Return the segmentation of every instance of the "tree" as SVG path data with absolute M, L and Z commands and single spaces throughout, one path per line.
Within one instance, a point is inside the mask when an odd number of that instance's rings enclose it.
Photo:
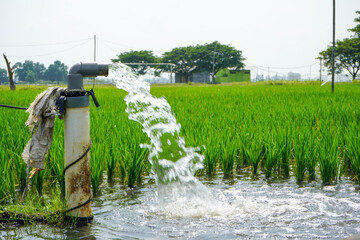
M 324 66 L 327 68 L 329 76 L 331 74 L 331 70 L 332 56 L 332 46 L 329 46 L 327 49 L 319 53 L 320 57 L 324 60 Z M 342 70 L 341 66 L 339 62 L 335 62 L 335 72 L 336 74 L 340 74 L 342 71 Z
M 354 33 L 354 34 L 353 38 L 354 37 L 360 38 L 360 15 L 360 11 L 356 11 L 356 15 L 357 13 L 359 16 L 356 18 L 354 20 L 355 23 L 359 23 L 353 28 L 348 30 Z
M 221 69 L 233 67 L 236 69 L 240 69 L 244 67 L 243 61 L 246 60 L 242 56 L 242 52 L 230 46 L 221 44 L 216 41 L 210 44 L 198 45 L 196 47 L 196 61 L 197 71 L 205 71 L 209 73 L 212 79 L 212 82 L 215 83 L 215 76 L 217 72 Z
M 339 61 L 341 68 L 347 70 L 351 76 L 353 80 L 355 80 L 358 73 L 359 73 L 360 67 L 360 37 L 355 38 L 345 39 L 342 41 L 337 42 L 336 53 L 337 61 Z
M 44 65 L 39 63 L 40 62 L 34 63 L 33 61 L 29 60 L 25 60 L 25 62 L 23 63 L 18 62 L 14 65 L 16 68 L 15 73 L 19 80 L 22 81 L 28 82 L 26 79 L 27 75 L 28 77 L 28 72 L 32 72 L 35 73 L 35 80 L 32 75 L 31 73 L 30 76 L 32 77 L 27 79 L 31 79 L 32 83 L 39 80 L 43 79 L 44 74 L 46 69 Z
M 42 80 L 44 76 L 45 70 L 46 72 L 46 67 L 44 65 L 37 62 L 37 63 L 34 64 L 34 68 L 36 76 L 36 77 L 38 80 Z
M 143 50 L 139 51 L 135 51 L 131 50 L 130 52 L 126 52 L 119 54 L 117 59 L 112 59 L 112 62 L 115 63 L 119 62 L 126 63 L 156 63 L 157 59 L 154 55 L 152 51 Z M 148 66 L 144 65 L 130 65 L 130 66 L 136 74 L 141 75 L 147 74 L 146 73 L 148 69 Z
M 5 54 L 3 54 L 3 56 L 5 60 L 7 67 L 9 79 L 10 86 L 10 90 L 14 90 L 16 89 L 14 79 L 13 81 L 14 69 L 16 68 L 15 66 L 11 67 L 10 63 L 7 58 Z
M 184 75 L 186 79 L 186 83 L 187 82 L 191 73 L 195 70 L 196 66 L 196 52 L 195 54 L 196 49 L 192 46 L 187 46 L 189 47 L 181 47 L 172 49 L 170 52 L 165 52 L 163 55 L 162 62 L 167 63 L 171 63 L 175 64 L 173 71 L 176 73 L 180 73 Z
M 18 62 L 14 65 L 16 68 L 15 73 L 19 80 L 22 81 L 26 82 L 26 78 L 28 74 L 30 71 L 34 73 L 36 72 L 35 67 L 35 65 L 33 61 L 29 60 L 25 60 L 25 62 L 23 63 Z M 32 78 L 27 78 L 35 81 L 39 80 L 36 77 L 36 73 L 35 75 L 35 80 L 31 77 Z M 30 75 L 32 75 L 31 73 Z
M 48 68 L 45 72 L 44 75 L 46 80 L 55 81 L 56 81 L 58 85 L 61 82 L 66 82 L 68 70 L 68 68 L 65 64 L 58 60 L 57 60 L 52 64 L 50 64 Z
M 347 38 L 341 41 L 336 41 L 335 52 L 335 72 L 338 74 L 345 70 L 351 75 L 353 80 L 355 80 L 360 70 L 360 38 L 356 37 L 357 38 Z M 319 53 L 324 58 L 324 64 L 330 71 L 331 67 L 332 56 L 331 51 L 332 53 L 332 47 L 330 47 L 326 50 Z
M 31 70 L 29 70 L 26 74 L 25 81 L 30 83 L 34 83 L 37 79 L 37 77 L 35 73 Z
M 0 84 L 4 82 L 7 82 L 8 80 L 7 73 L 6 69 L 4 69 L 0 68 Z

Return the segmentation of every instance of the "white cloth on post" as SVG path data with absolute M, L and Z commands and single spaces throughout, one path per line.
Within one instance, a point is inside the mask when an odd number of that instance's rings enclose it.
M 25 124 L 32 132 L 34 127 L 37 127 L 36 132 L 32 134 L 32 138 L 28 142 L 24 150 L 23 149 L 22 157 L 26 164 L 29 162 L 32 167 L 36 168 L 43 169 L 46 155 L 51 145 L 53 138 L 53 132 L 55 117 L 61 114 L 57 113 L 56 101 L 65 90 L 65 88 L 56 87 L 52 87 L 39 94 L 34 101 L 26 111 L 30 114 Z M 33 124 L 38 122 L 38 126 Z

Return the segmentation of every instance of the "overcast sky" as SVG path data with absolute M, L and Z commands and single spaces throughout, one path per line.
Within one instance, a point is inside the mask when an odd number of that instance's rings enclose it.
M 332 42 L 332 0 L 161 0 L 4 0 L 0 0 L 0 53 L 5 53 L 13 64 L 20 61 L 30 60 L 48 65 L 56 60 L 60 60 L 70 67 L 77 62 L 90 62 L 94 61 L 93 40 L 95 34 L 97 38 L 96 62 L 107 63 L 119 53 L 132 50 L 152 50 L 157 56 L 176 47 L 180 47 L 215 42 L 232 46 L 242 51 L 245 62 L 255 72 L 262 68 L 266 75 L 269 66 L 271 75 L 277 73 L 298 72 L 307 75 L 317 76 L 319 68 L 317 57 L 319 52 L 326 49 Z M 360 10 L 360 0 L 336 0 L 336 39 L 342 39 L 351 35 L 346 29 L 354 27 L 355 11 Z M 5 62 L 1 56 L 0 67 L 5 68 Z

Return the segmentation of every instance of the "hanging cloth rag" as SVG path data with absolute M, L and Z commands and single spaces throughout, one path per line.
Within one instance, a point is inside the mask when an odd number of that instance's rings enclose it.
M 56 101 L 65 90 L 65 88 L 56 87 L 52 87 L 39 94 L 34 101 L 30 106 L 26 112 L 30 114 L 25 124 L 32 132 L 32 136 L 22 153 L 22 157 L 25 163 L 33 167 L 32 176 L 44 168 L 44 163 L 46 155 L 51 145 L 53 138 L 53 132 L 55 117 L 61 115 L 57 112 Z

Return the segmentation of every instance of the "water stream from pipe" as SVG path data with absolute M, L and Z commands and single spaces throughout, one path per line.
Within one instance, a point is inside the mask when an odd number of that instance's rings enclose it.
M 174 211 L 186 216 L 189 215 L 199 216 L 207 211 L 211 214 L 219 203 L 210 192 L 194 175 L 197 170 L 203 167 L 203 163 L 204 156 L 199 153 L 200 147 L 187 147 L 184 138 L 180 136 L 181 125 L 177 122 L 169 104 L 165 98 L 158 98 L 151 95 L 150 90 L 150 84 L 134 73 L 131 68 L 121 63 L 112 65 L 109 77 L 115 81 L 117 87 L 129 93 L 124 99 L 127 106 L 126 111 L 130 120 L 138 121 L 142 126 L 144 131 L 150 139 L 150 144 L 142 144 L 141 146 L 149 149 L 149 155 L 148 159 L 152 166 L 152 176 L 154 177 L 158 187 L 156 192 L 159 205 L 166 213 L 171 215 Z M 207 209 L 206 206 L 212 206 Z M 222 207 L 221 204 L 217 207 Z

